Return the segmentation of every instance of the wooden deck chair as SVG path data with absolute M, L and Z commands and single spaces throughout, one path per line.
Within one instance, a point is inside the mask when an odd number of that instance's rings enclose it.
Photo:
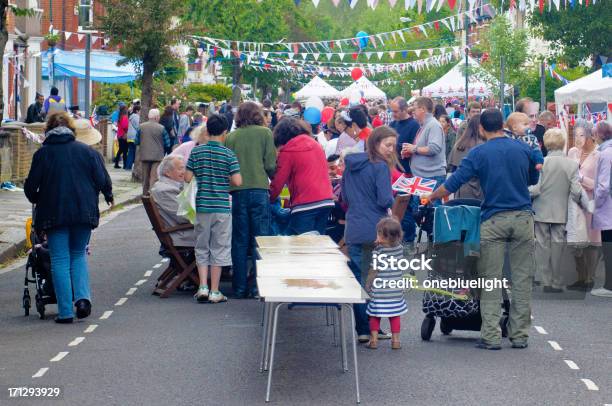
M 192 224 L 183 224 L 172 227 L 167 227 L 166 223 L 161 217 L 158 209 L 152 197 L 149 195 L 141 198 L 146 212 L 153 228 L 160 242 L 166 249 L 170 257 L 168 266 L 159 277 L 157 285 L 153 292 L 162 298 L 166 298 L 178 288 L 185 279 L 191 279 L 198 287 L 199 283 L 197 272 L 195 257 L 191 252 L 186 255 L 185 249 L 180 249 L 174 246 L 170 234 L 171 232 L 193 228 Z

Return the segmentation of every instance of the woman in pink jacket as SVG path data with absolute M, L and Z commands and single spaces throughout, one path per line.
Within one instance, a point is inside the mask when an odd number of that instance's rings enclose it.
M 127 134 L 129 129 L 128 109 L 126 105 L 120 107 L 117 124 L 117 138 L 119 147 L 116 155 L 114 161 L 114 168 L 119 168 L 119 164 L 118 166 L 120 156 L 122 157 L 123 163 L 123 169 L 126 169 L 128 149 L 129 147 L 127 138 Z
M 274 202 L 280 194 L 284 186 L 287 185 L 290 193 L 290 206 L 291 212 L 288 226 L 290 234 L 296 235 L 312 231 L 316 231 L 324 235 L 329 214 L 334 205 L 332 189 L 327 167 L 327 160 L 323 148 L 308 132 L 306 123 L 291 117 L 284 117 L 277 125 L 274 130 L 274 140 L 278 151 L 276 172 L 270 186 L 270 201 Z

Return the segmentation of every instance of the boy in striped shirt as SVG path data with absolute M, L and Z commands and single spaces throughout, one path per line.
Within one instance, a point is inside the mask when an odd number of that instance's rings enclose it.
M 194 176 L 197 182 L 196 211 L 197 212 L 195 230 L 197 236 L 195 250 L 200 286 L 194 297 L 199 303 L 208 302 L 215 303 L 227 301 L 226 297 L 218 290 L 222 267 L 232 265 L 231 256 L 231 243 L 232 229 L 231 206 L 229 195 L 230 184 L 234 186 L 240 186 L 242 182 L 238 160 L 234 152 L 223 145 L 228 125 L 226 118 L 213 113 L 206 122 L 206 128 L 210 138 L 207 144 L 199 145 L 193 149 L 187 162 L 185 179 L 189 182 Z M 211 273 L 211 289 L 207 286 L 208 270 L 209 265 Z

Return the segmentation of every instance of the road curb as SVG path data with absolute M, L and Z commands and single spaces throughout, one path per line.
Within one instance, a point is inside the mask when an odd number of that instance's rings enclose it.
M 6 262 L 16 258 L 25 248 L 26 242 L 25 236 L 22 240 L 15 242 L 6 242 L 0 243 L 0 267 Z M 135 196 L 134 194 L 135 190 L 127 193 L 126 192 L 124 197 L 118 196 L 115 202 L 115 206 L 140 202 L 141 198 L 141 194 L 139 191 Z M 110 207 L 108 206 L 100 208 L 100 215 L 110 212 Z

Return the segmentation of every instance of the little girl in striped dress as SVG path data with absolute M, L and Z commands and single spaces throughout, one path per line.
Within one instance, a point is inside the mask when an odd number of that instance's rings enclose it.
M 388 287 L 388 282 L 392 280 L 400 281 L 402 277 L 402 271 L 398 269 L 391 269 L 391 265 L 384 269 L 374 269 L 375 262 L 373 262 L 366 287 L 370 294 L 371 299 L 367 305 L 366 312 L 369 316 L 370 334 L 370 340 L 366 347 L 376 350 L 378 343 L 378 332 L 380 328 L 380 321 L 382 317 L 389 317 L 392 335 L 391 345 L 393 349 L 401 349 L 400 338 L 400 316 L 408 311 L 403 289 L 397 288 L 392 289 Z M 377 226 L 377 235 L 376 246 L 372 253 L 373 257 L 386 254 L 388 264 L 391 257 L 398 261 L 403 258 L 402 231 L 400 223 L 394 218 L 389 217 L 381 219 Z M 374 278 L 378 278 L 378 283 L 374 284 Z M 383 285 L 386 280 L 387 286 Z M 377 262 L 380 268 L 380 261 Z

